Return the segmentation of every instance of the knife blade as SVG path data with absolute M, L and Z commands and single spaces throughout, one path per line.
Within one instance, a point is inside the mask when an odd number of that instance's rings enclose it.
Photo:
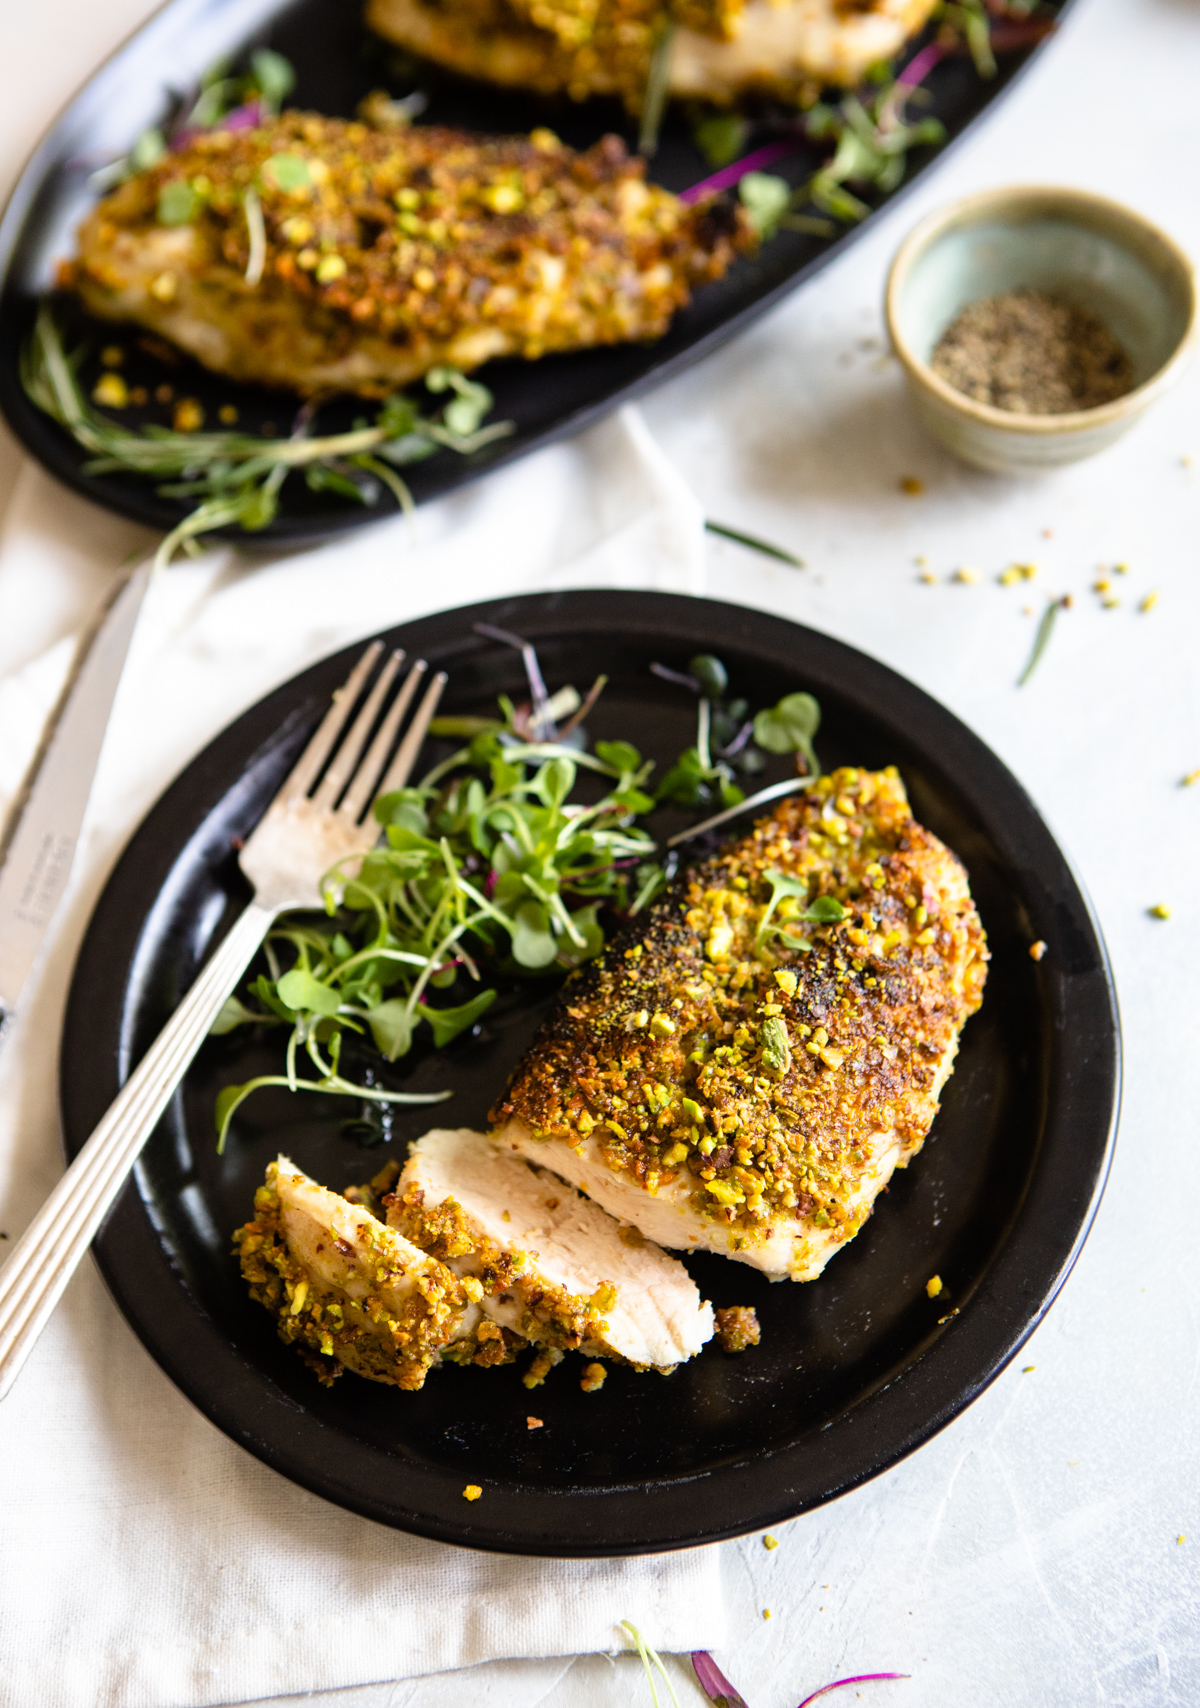
M 23 991 L 66 886 L 118 684 L 152 572 L 149 564 L 132 572 L 111 594 L 82 640 L 72 675 L 60 701 L 58 715 L 9 840 L 0 876 L 0 1045 L 9 1032 Z

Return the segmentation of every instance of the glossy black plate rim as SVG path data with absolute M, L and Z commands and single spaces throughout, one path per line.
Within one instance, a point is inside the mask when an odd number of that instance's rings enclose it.
M 1054 1026 L 1055 1071 L 1042 1089 L 1045 1117 L 1039 1159 L 1006 1238 L 980 1282 L 930 1333 L 923 1350 L 900 1375 L 862 1396 L 814 1438 L 732 1459 L 701 1475 L 565 1491 L 491 1482 L 473 1507 L 462 1501 L 462 1473 L 422 1465 L 420 1512 L 381 1498 L 370 1486 L 375 1449 L 346 1439 L 281 1392 L 229 1343 L 175 1274 L 135 1185 L 127 1186 L 96 1242 L 96 1258 L 115 1301 L 160 1367 L 211 1422 L 275 1470 L 345 1509 L 431 1539 L 482 1549 L 547 1557 L 595 1557 L 660 1552 L 738 1536 L 780 1522 L 834 1499 L 896 1464 L 936 1434 L 996 1378 L 1040 1322 L 1072 1269 L 1098 1210 L 1115 1146 L 1121 1077 L 1120 1020 L 1107 952 L 1090 903 L 1072 868 L 1023 788 L 992 751 L 948 710 L 893 670 L 837 640 L 767 613 L 684 595 L 587 591 L 513 598 L 441 613 L 387 632 L 383 639 L 430 654 L 486 620 L 537 638 L 569 625 L 578 633 L 648 635 L 683 648 L 707 647 L 718 637 L 788 663 L 818 691 L 830 682 L 851 705 L 888 718 L 972 807 L 1021 883 L 1033 935 L 1050 945 L 1039 971 Z M 314 708 L 362 648 L 358 644 L 324 660 L 277 689 L 217 736 L 166 791 L 129 843 L 97 904 L 75 968 L 63 1037 L 60 1091 L 66 1154 L 71 1159 L 118 1088 L 124 1047 L 124 990 L 113 991 L 112 968 L 130 969 L 154 898 L 202 813 L 301 707 Z M 1067 975 L 1081 948 L 1087 975 Z
M 577 435 L 625 403 L 632 402 L 712 354 L 836 259 L 980 124 L 1036 60 L 1052 38 L 1054 31 L 1030 45 L 1019 62 L 1003 66 L 980 109 L 924 160 L 858 224 L 848 227 L 805 263 L 680 350 L 663 357 L 625 383 L 601 390 L 589 403 L 569 410 L 542 430 L 521 431 L 469 458 L 435 459 L 435 469 L 420 465 L 408 480 L 417 503 L 448 494 L 531 453 Z M 163 531 L 173 528 L 185 513 L 176 502 L 160 498 L 148 482 L 143 487 L 83 473 L 84 457 L 67 434 L 26 399 L 15 363 L 0 359 L 0 412 L 23 447 L 53 475 L 79 494 L 132 521 Z M 17 179 L 0 218 L 0 302 L 8 315 L 29 311 L 28 301 L 11 290 L 10 270 L 28 219 L 33 217 L 39 194 L 56 162 L 56 141 L 111 68 L 155 33 L 169 29 L 174 16 L 203 6 L 206 0 L 170 0 L 119 44 L 60 111 Z M 314 516 L 290 514 L 286 507 L 258 534 L 232 528 L 214 530 L 213 538 L 236 539 L 245 550 L 270 550 L 290 541 L 329 539 L 396 514 L 395 504 L 387 494 L 369 507 L 348 506 Z M 254 16 L 258 23 L 285 9 L 289 0 L 279 0 L 269 11 L 260 4 Z M 1075 0 L 1061 0 L 1054 17 L 1057 29 Z M 232 0 L 217 0 L 228 9 Z

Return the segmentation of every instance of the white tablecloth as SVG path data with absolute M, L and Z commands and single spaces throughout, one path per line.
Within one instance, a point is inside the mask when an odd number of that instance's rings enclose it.
M 711 515 L 798 549 L 810 567 L 797 573 L 719 543 L 708 549 L 707 592 L 797 617 L 882 657 L 949 704 L 1013 766 L 1075 858 L 1101 915 L 1120 989 L 1128 1063 L 1122 1133 L 1111 1183 L 1093 1235 L 1060 1300 L 1017 1364 L 934 1442 L 871 1486 L 781 1529 L 775 1552 L 754 1537 L 721 1550 L 730 1634 L 719 1658 L 754 1708 L 789 1708 L 811 1688 L 846 1673 L 903 1670 L 913 1681 L 862 1687 L 862 1698 L 903 1708 L 1187 1704 L 1200 1701 L 1200 1451 L 1195 1424 L 1200 1278 L 1191 1207 L 1198 1196 L 1195 858 L 1200 792 L 1178 784 L 1200 761 L 1196 650 L 1200 375 L 1194 372 L 1128 440 L 1095 461 L 1027 485 L 977 475 L 950 461 L 917 428 L 896 366 L 881 357 L 880 295 L 888 258 L 905 231 L 928 207 L 987 184 L 1036 179 L 1082 184 L 1136 204 L 1200 255 L 1195 107 L 1200 78 L 1200 11 L 1187 0 L 1080 0 L 1058 39 L 1013 95 L 940 170 L 831 270 L 720 354 L 647 400 L 649 429 Z M 647 1701 L 634 1660 L 516 1661 L 314 1698 L 331 1708 L 592 1707 Z M 118 27 L 75 0 L 49 0 L 20 24 L 29 42 L 57 42 L 44 64 L 29 47 L 9 133 L 28 136 Z M 1032 683 L 1015 688 L 1046 591 L 1076 594 Z M 109 1443 L 127 1424 L 86 1362 L 68 1380 Z M 22 610 L 0 622 L 0 646 L 28 658 L 56 636 L 41 607 L 25 641 Z M 105 1347 L 126 1347 L 131 1380 L 166 1388 L 110 1312 Z M 86 562 L 107 523 L 79 507 L 61 529 Z M 1101 565 L 1129 564 L 1112 610 L 1091 589 Z M 1039 563 L 1036 582 L 1002 589 L 995 577 L 1013 559 Z M 121 1524 L 135 1528 L 139 1491 L 122 1484 L 112 1496 Z M 963 565 L 979 572 L 974 585 L 949 579 Z M 899 490 L 908 475 L 925 483 L 920 497 Z M 1173 911 L 1164 923 L 1146 912 L 1161 901 Z M 1136 609 L 1149 590 L 1161 594 L 1152 612 Z M 681 1702 L 698 1699 L 679 1671 Z M 59 1425 L 40 1412 L 30 1432 Z M 939 580 L 922 583 L 918 556 Z

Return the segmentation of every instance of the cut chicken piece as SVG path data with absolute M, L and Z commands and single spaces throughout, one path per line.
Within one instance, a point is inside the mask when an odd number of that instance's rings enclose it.
M 381 34 L 459 73 L 494 83 L 583 99 L 593 95 L 619 95 L 633 113 L 643 104 L 652 54 L 665 24 L 675 25 L 669 60 L 670 94 L 727 104 L 751 93 L 812 101 L 823 84 L 857 86 L 871 66 L 891 59 L 930 17 L 935 0 L 709 0 L 438 0 L 368 0 L 368 22 Z
M 467 370 L 500 355 L 524 356 L 659 337 L 698 283 L 717 278 L 754 238 L 744 212 L 723 198 L 689 206 L 644 179 L 644 166 L 612 135 L 580 155 L 543 129 L 526 138 L 485 139 L 431 126 L 384 129 L 291 111 L 252 130 L 205 132 L 113 191 L 80 227 L 80 255 L 61 275 L 102 318 L 137 321 L 179 344 L 210 368 L 236 379 L 288 386 L 305 394 L 340 389 L 384 397 L 443 362 Z
M 315 1183 L 284 1156 L 268 1167 L 265 1183 L 255 1195 L 255 1218 L 237 1231 L 235 1245 L 252 1297 L 277 1316 L 280 1338 L 377 1381 L 416 1391 L 448 1347 L 461 1352 L 468 1348 L 481 1313 L 452 1271 L 356 1205 Z
M 781 1279 L 811 1280 L 862 1225 L 896 1166 L 905 1166 L 928 1134 L 964 1023 L 980 1004 L 987 958 L 984 934 L 960 862 L 912 817 L 898 773 L 843 769 L 781 805 L 746 837 L 677 882 L 656 906 L 565 986 L 555 1016 L 519 1066 L 493 1117 L 501 1143 L 556 1172 L 664 1247 L 717 1251 Z
M 590 1356 L 614 1356 L 639 1367 L 671 1368 L 698 1353 L 714 1332 L 713 1312 L 682 1264 L 645 1240 L 637 1229 L 617 1222 L 554 1175 L 512 1157 L 482 1134 L 461 1129 L 432 1131 L 413 1147 L 389 1212 L 389 1224 L 452 1268 L 468 1287 L 483 1282 L 482 1310 L 493 1322 L 551 1349 L 576 1349 Z

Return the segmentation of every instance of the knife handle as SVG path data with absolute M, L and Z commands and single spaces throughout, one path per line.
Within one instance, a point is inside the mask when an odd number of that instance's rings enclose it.
M 113 1104 L 14 1247 L 0 1274 L 0 1400 L 6 1395 L 77 1266 L 120 1191 L 136 1159 L 229 995 L 256 953 L 277 913 L 253 903 L 234 923 L 167 1024 L 124 1085 Z

